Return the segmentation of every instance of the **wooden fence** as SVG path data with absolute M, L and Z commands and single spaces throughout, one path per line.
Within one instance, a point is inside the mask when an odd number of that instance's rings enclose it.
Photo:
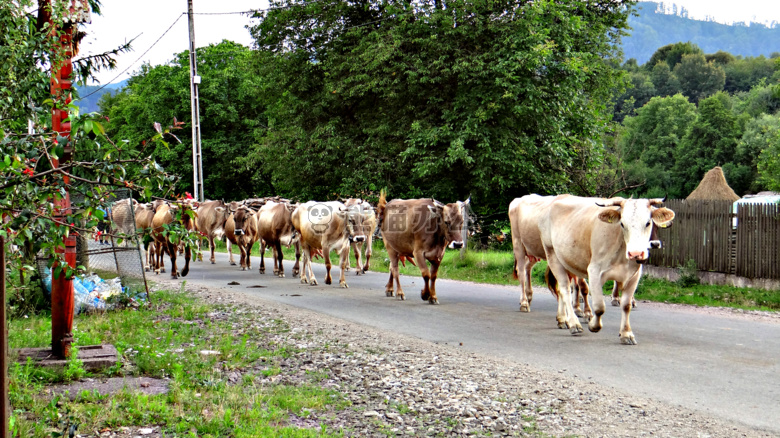
M 676 216 L 672 227 L 658 230 L 658 237 L 663 243 L 663 249 L 652 249 L 649 263 L 653 265 L 674 268 L 685 265 L 689 260 L 695 260 L 700 271 L 711 271 L 737 275 L 749 278 L 780 279 L 780 204 L 740 204 L 736 214 L 733 213 L 733 203 L 726 201 L 700 201 L 668 200 L 664 205 L 675 211 Z

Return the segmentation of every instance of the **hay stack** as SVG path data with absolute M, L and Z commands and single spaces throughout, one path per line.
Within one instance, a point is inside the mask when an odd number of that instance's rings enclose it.
M 733 202 L 741 198 L 728 185 L 721 167 L 717 166 L 707 172 L 697 187 L 685 200 L 694 200 L 707 201 L 720 200 Z

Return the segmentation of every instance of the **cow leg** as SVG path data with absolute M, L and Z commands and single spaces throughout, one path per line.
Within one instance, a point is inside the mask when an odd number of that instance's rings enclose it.
M 235 266 L 237 262 L 235 262 L 232 250 L 232 244 L 230 240 L 231 239 L 226 239 L 226 243 L 227 249 L 229 256 L 229 264 Z
M 187 275 L 189 271 L 189 265 L 191 257 L 191 247 L 189 246 L 185 246 L 184 253 L 185 260 L 185 264 L 184 268 L 181 273 L 182 278 L 183 277 L 187 276 Z
M 308 245 L 302 245 L 303 258 L 302 269 L 300 272 L 300 279 L 301 284 L 308 284 L 308 277 L 307 264 L 310 259 L 310 249 Z
M 430 272 L 425 258 L 421 249 L 417 249 L 419 250 L 414 251 L 414 258 L 421 272 L 424 282 L 424 286 L 421 292 L 421 296 L 422 300 L 431 300 L 431 291 L 429 286 L 430 278 Z
M 430 294 L 429 303 L 432 304 L 439 304 L 438 300 L 436 295 L 435 284 L 437 277 L 438 271 L 441 261 L 442 260 L 434 259 L 435 260 L 430 260 L 431 266 Z
M 246 268 L 247 270 L 251 270 L 251 253 L 255 242 L 249 242 L 249 243 L 246 247 Z
M 601 275 L 600 269 L 596 266 L 589 266 L 588 271 L 589 285 L 595 292 L 593 295 L 593 315 L 590 319 L 588 326 L 591 332 L 599 332 L 603 326 L 602 323 L 602 316 L 605 311 L 605 303 L 603 291 L 603 285 L 604 281 Z
M 362 243 L 357 243 L 353 242 L 350 246 L 351 246 L 355 255 L 356 261 L 356 275 L 360 275 L 363 274 L 363 270 L 361 257 Z M 349 268 L 349 259 L 346 267 Z
M 633 296 L 641 276 L 642 269 L 640 268 L 624 286 L 621 301 L 622 316 L 619 335 L 621 343 L 629 345 L 636 345 L 637 342 L 630 326 L 629 317 L 632 307 Z
M 176 259 L 178 255 L 178 249 L 177 245 L 172 244 L 168 243 L 167 247 L 168 247 L 169 256 L 171 261 L 171 278 L 175 279 L 179 278 L 179 274 L 177 270 Z
M 330 252 L 331 252 L 329 247 L 323 246 L 323 253 L 325 261 L 326 267 L 326 273 L 325 284 L 332 285 L 332 279 L 331 272 L 332 264 L 330 258 Z
M 547 251 L 548 266 L 553 274 L 560 283 L 562 278 L 566 280 L 566 293 L 558 293 L 558 314 L 559 328 L 562 319 L 572 334 L 578 334 L 583 331 L 582 327 L 573 310 L 571 301 L 572 297 L 570 293 L 567 292 L 571 290 L 569 277 L 567 272 L 563 265 L 558 261 L 557 256 L 554 251 Z M 549 250 L 549 248 L 544 249 Z
M 616 307 L 620 305 L 620 290 L 619 290 L 617 282 L 614 282 L 612 293 L 611 297 L 612 297 L 611 305 Z
M 373 233 L 372 233 L 368 235 L 365 243 L 366 247 L 365 258 L 366 258 L 365 263 L 362 268 L 363 272 L 367 272 L 369 269 L 369 262 L 372 254 L 373 238 Z
M 530 275 L 535 261 L 528 258 L 522 245 L 522 243 L 516 242 L 518 243 L 513 242 L 514 247 L 515 267 L 515 276 L 519 279 L 521 292 L 520 301 L 520 312 L 530 312 L 530 307 L 533 296 L 533 292 L 530 284 Z
M 588 284 L 584 278 L 580 278 L 578 281 L 579 293 L 582 298 L 583 302 L 583 317 L 589 321 L 593 314 L 589 301 L 589 288 Z
M 395 293 L 394 292 L 393 282 L 396 281 L 397 285 L 397 298 L 401 300 L 405 300 L 405 296 L 401 287 L 399 276 L 398 264 L 399 258 L 399 254 L 390 247 L 386 245 L 389 261 L 390 259 L 390 265 L 389 269 L 390 273 L 388 282 L 386 286 L 386 297 L 393 297 Z
M 292 273 L 293 277 L 298 276 L 300 273 L 300 265 L 301 251 L 300 242 L 296 242 L 295 245 L 296 257 L 296 261 L 292 269 Z
M 349 260 L 350 246 L 347 242 L 342 248 L 340 252 L 340 276 L 339 283 L 340 287 L 344 288 L 348 288 L 345 275 L 346 269 L 349 265 Z M 359 267 L 357 269 L 358 273 L 362 273 Z
M 577 317 L 583 317 L 584 315 L 582 310 L 580 306 L 580 297 L 579 278 L 575 277 L 570 279 L 569 283 L 571 288 L 569 292 L 572 296 L 573 304 L 573 311 Z
M 265 270 L 264 255 L 266 248 L 266 244 L 265 240 L 262 240 L 260 246 L 260 256 L 261 260 L 259 269 L 259 273 L 261 274 L 265 274 Z M 275 270 L 274 273 L 276 274 Z
M 202 247 L 203 239 L 201 236 L 197 241 L 198 254 L 197 259 L 198 257 L 198 261 L 202 262 L 203 261 L 202 252 Z M 186 253 L 186 249 L 185 247 L 185 251 Z
M 283 266 L 283 254 L 281 241 L 277 241 L 275 247 L 275 255 L 274 253 L 275 261 L 275 265 L 278 261 L 278 267 L 275 271 L 280 279 L 285 277 Z
M 210 250 L 210 260 L 211 264 L 215 264 L 216 263 L 215 252 L 215 244 L 214 237 L 209 235 L 208 239 Z

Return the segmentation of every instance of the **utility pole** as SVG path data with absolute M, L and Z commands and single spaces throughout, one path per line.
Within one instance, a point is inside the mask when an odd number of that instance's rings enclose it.
M 198 89 L 201 79 L 197 74 L 197 67 L 194 23 L 193 0 L 187 0 L 188 4 L 189 39 L 190 45 L 189 49 L 190 71 L 192 127 L 193 167 L 194 184 L 193 195 L 196 201 L 205 201 L 204 195 L 202 161 L 201 144 L 201 131 L 199 115 L 199 96 Z

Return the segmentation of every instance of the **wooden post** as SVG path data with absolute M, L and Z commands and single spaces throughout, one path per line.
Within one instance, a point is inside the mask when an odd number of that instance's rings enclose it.
M 8 363 L 8 336 L 6 316 L 6 271 L 5 248 L 5 239 L 0 235 L 0 337 L 0 374 L 0 397 L 3 397 L 0 401 L 0 438 L 9 438 L 10 409 L 9 396 Z

